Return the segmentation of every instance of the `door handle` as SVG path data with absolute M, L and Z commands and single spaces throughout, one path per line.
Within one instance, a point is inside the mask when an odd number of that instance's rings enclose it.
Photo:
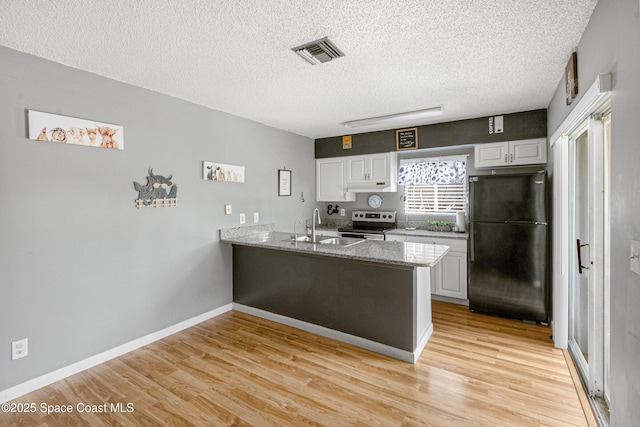
M 508 162 L 508 154 L 505 154 L 505 159 L 504 161 L 506 165 Z
M 577 239 L 577 246 L 578 266 L 578 270 L 579 274 L 583 274 L 583 269 L 588 269 L 590 268 L 582 265 L 581 250 L 582 247 L 589 246 L 589 244 L 581 244 L 581 243 L 580 239 Z
M 469 248 L 470 262 L 474 262 L 475 260 L 475 252 L 474 237 L 473 226 L 473 222 L 470 222 L 469 227 Z

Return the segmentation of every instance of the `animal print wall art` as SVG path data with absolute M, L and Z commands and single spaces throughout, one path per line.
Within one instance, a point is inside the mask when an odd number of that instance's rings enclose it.
M 87 146 L 94 147 L 117 149 L 124 150 L 124 128 L 121 126 L 94 121 L 47 113 L 32 110 L 28 110 L 29 138 L 35 140 Z
M 154 169 L 149 167 L 146 186 L 134 181 L 134 188 L 138 193 L 138 199 L 136 199 L 136 207 L 139 209 L 143 207 L 172 207 L 177 206 L 177 185 L 172 181 L 173 175 L 165 176 L 152 173 Z
M 244 183 L 245 179 L 245 167 L 241 166 L 231 165 L 214 162 L 203 161 L 203 179 L 206 180 L 227 182 Z

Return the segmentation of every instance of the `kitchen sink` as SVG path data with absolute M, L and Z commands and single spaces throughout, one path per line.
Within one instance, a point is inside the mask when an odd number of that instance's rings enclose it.
M 287 241 L 298 242 L 302 242 L 313 243 L 313 242 L 309 236 L 303 235 L 305 236 L 300 236 L 294 237 L 293 235 L 290 239 L 284 240 Z
M 320 240 L 316 239 L 315 242 L 308 236 L 303 236 L 293 237 L 285 240 L 286 241 L 297 243 L 309 243 L 314 244 L 329 245 L 343 247 L 351 246 L 364 241 L 365 239 L 352 238 L 346 237 L 337 237 L 327 238 Z
M 336 237 L 324 239 L 319 241 L 320 244 L 332 245 L 345 247 L 354 245 L 365 241 L 365 239 L 352 238 L 346 237 Z

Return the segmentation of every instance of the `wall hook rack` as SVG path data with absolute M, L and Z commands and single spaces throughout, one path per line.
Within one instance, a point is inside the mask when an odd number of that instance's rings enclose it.
M 133 182 L 135 190 L 139 191 L 139 195 L 136 201 L 136 206 L 139 210 L 144 207 L 177 207 L 177 186 L 171 181 L 173 174 L 167 177 L 154 174 L 152 168 L 148 168 L 147 185 L 142 185 L 137 182 Z M 166 190 L 170 188 L 169 193 Z

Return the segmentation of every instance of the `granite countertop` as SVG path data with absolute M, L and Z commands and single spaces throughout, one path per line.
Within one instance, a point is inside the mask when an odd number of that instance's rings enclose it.
M 242 227 L 246 229 L 237 233 L 238 229 L 220 230 L 220 240 L 225 243 L 309 254 L 334 257 L 396 265 L 416 267 L 432 267 L 438 263 L 449 250 L 448 246 L 430 244 L 367 240 L 348 247 L 323 244 L 318 244 L 302 242 L 294 242 L 290 240 L 292 234 L 288 233 L 272 231 L 265 227 L 259 228 L 252 231 L 249 227 Z
M 463 233 L 457 232 L 442 232 L 425 230 L 423 229 L 407 230 L 403 228 L 400 228 L 387 231 L 386 234 L 392 235 L 415 236 L 419 236 L 441 238 L 453 239 L 462 240 L 468 240 L 468 233 L 464 232 Z

